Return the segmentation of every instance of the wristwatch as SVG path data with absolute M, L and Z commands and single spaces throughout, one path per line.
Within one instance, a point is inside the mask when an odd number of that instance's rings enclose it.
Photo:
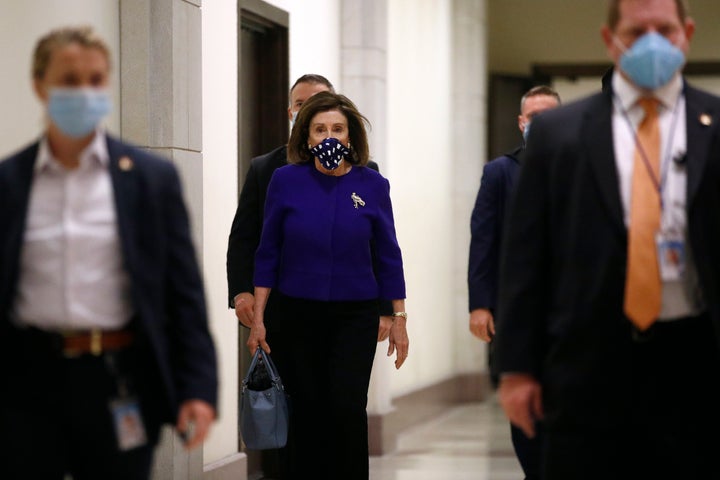
M 407 319 L 408 316 L 406 312 L 394 312 L 393 314 L 392 312 L 392 317 L 401 317 L 405 319 Z

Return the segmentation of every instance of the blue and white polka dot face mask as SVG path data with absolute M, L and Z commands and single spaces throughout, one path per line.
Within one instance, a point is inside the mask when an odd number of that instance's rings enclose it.
M 318 159 L 323 167 L 328 170 L 333 170 L 339 167 L 342 162 L 346 157 L 350 157 L 351 153 L 348 147 L 344 146 L 340 141 L 332 137 L 330 137 L 323 140 L 317 145 L 310 148 L 310 152 Z

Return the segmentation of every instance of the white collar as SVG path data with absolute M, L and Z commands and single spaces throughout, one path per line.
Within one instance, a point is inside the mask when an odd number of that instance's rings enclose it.
M 612 83 L 612 90 L 621 107 L 626 111 L 632 109 L 640 98 L 647 97 L 649 93 L 660 102 L 664 109 L 672 110 L 676 104 L 678 97 L 682 94 L 683 82 L 682 77 L 679 70 L 668 83 L 652 91 L 645 90 L 636 86 L 622 75 L 618 69 L 613 72 Z
M 101 128 L 97 128 L 91 142 L 79 155 L 80 159 L 79 163 L 80 167 L 88 165 L 94 160 L 104 167 L 108 166 L 110 162 L 110 158 L 104 132 Z M 50 149 L 46 133 L 40 140 L 38 153 L 34 169 L 36 173 L 50 167 L 55 168 L 61 168 L 61 166 L 52 153 Z

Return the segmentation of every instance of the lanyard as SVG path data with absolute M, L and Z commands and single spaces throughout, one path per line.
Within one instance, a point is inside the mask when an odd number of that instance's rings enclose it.
M 616 95 L 613 95 L 616 105 L 626 122 L 631 132 L 635 146 L 639 152 L 644 164 L 653 183 L 658 192 L 661 209 L 662 210 L 664 206 L 663 197 L 663 191 L 666 184 L 674 139 L 679 115 L 679 106 L 681 95 L 679 94 L 673 109 L 671 124 L 667 140 L 665 154 L 661 156 L 661 161 L 659 167 L 660 178 L 658 179 L 653 170 L 646 152 L 639 140 L 636 128 L 634 128 L 627 112 L 623 107 Z

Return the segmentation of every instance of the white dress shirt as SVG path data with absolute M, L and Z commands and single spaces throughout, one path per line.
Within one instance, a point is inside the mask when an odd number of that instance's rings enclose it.
M 677 281 L 663 281 L 660 320 L 669 320 L 700 313 L 702 304 L 696 270 L 692 259 L 687 232 L 686 186 L 687 182 L 686 162 L 682 160 L 687 150 L 686 105 L 682 92 L 683 84 L 680 74 L 676 74 L 669 83 L 653 92 L 653 96 L 661 103 L 658 108 L 661 138 L 661 157 L 660 162 L 663 208 L 661 214 L 661 230 L 672 229 L 681 233 L 685 240 L 686 256 L 686 270 L 684 278 Z M 616 70 L 612 79 L 614 102 L 612 121 L 615 160 L 619 178 L 625 225 L 629 227 L 635 140 L 635 133 L 644 115 L 643 108 L 636 102 L 645 94 L 627 80 Z
M 19 284 L 13 314 L 16 323 L 53 331 L 98 328 L 112 330 L 124 327 L 132 316 L 132 306 L 129 296 L 129 278 L 124 268 L 116 217 L 116 212 L 109 168 L 110 161 L 104 134 L 98 130 L 92 143 L 80 154 L 79 168 L 68 170 L 53 158 L 46 138 L 41 140 L 36 161 L 21 252 Z

